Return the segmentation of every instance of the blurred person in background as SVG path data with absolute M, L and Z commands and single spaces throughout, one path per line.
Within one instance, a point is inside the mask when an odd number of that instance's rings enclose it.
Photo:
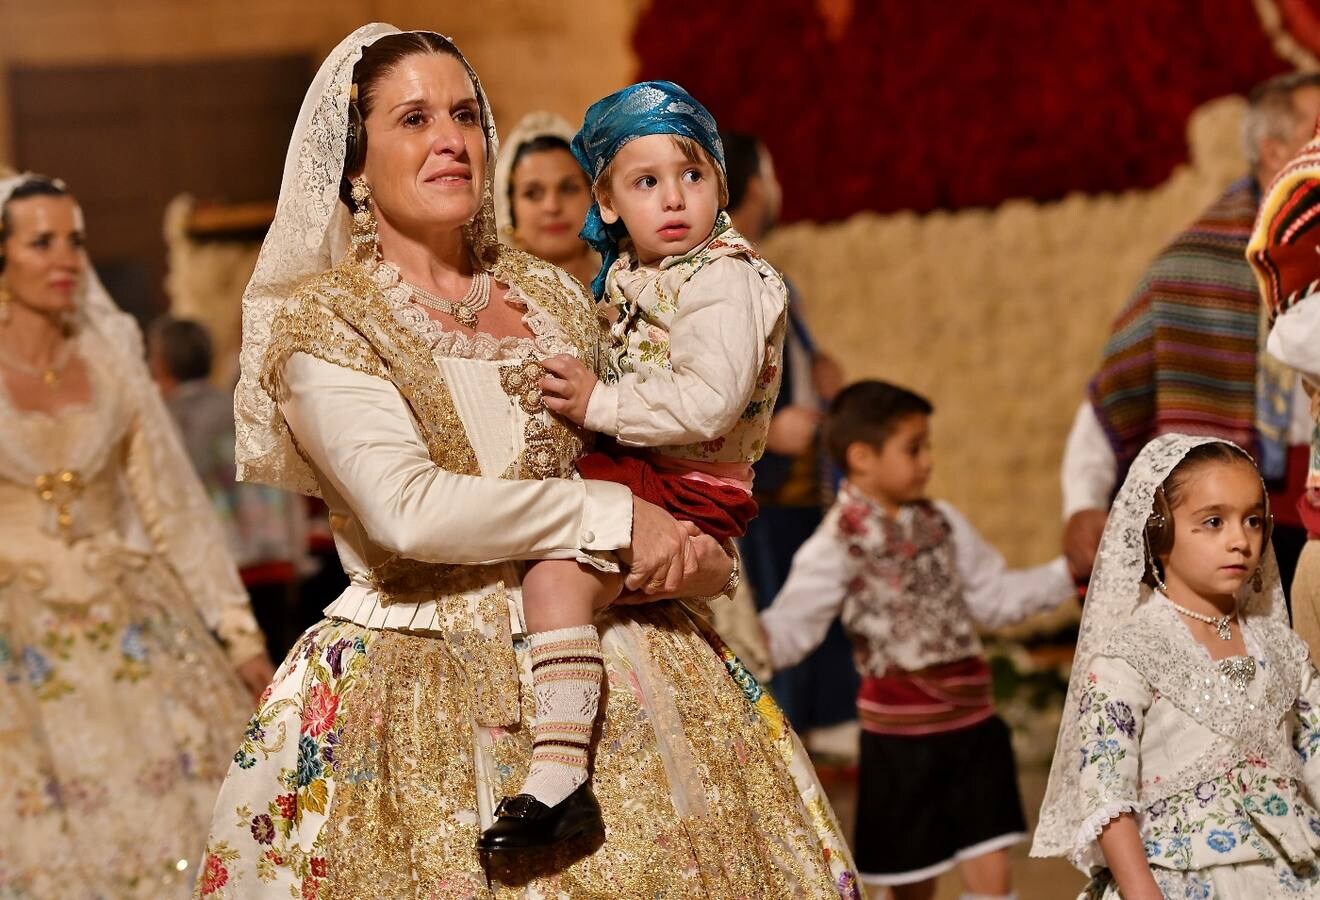
M 600 266 L 600 255 L 579 236 L 592 200 L 591 188 L 586 175 L 569 150 L 576 129 L 559 116 L 543 111 L 528 114 L 502 143 L 502 151 L 495 170 L 495 211 L 500 240 L 564 269 L 583 285 L 590 285 Z
M 283 656 L 301 631 L 297 610 L 297 582 L 300 574 L 309 574 L 314 568 L 307 559 L 308 527 L 306 509 L 300 498 L 270 487 L 236 482 L 234 452 L 235 435 L 232 392 L 212 384 L 213 347 L 210 335 L 199 321 L 166 317 L 156 320 L 148 330 L 148 365 L 179 429 L 187 452 L 219 518 L 272 655 Z
M 784 585 L 796 550 L 815 532 L 834 496 L 835 472 L 820 439 L 825 407 L 843 387 L 843 371 L 837 362 L 818 348 L 805 322 L 800 294 L 786 277 L 789 292 L 788 323 L 784 348 L 784 371 L 763 457 L 755 465 L 754 495 L 760 509 L 740 543 L 749 582 L 759 607 L 767 608 Z M 771 684 L 777 700 L 812 749 L 848 759 L 856 755 L 854 698 L 859 686 L 850 644 L 838 620 L 832 623 L 822 643 L 798 664 L 777 674 Z M 762 242 L 779 223 L 781 190 L 769 152 L 760 139 L 747 133 L 722 131 L 728 171 L 729 211 L 735 228 L 755 244 Z
M 86 258 L 82 211 L 64 184 L 39 175 L 0 178 L 0 772 L 0 894 L 27 897 L 183 898 L 198 875 L 214 796 L 256 698 L 268 684 L 273 670 L 219 525 L 142 360 L 142 337 L 137 325 L 107 294 Z
M 1236 442 L 1254 456 L 1267 483 L 1275 519 L 1273 541 L 1286 597 L 1307 532 L 1297 506 L 1306 484 L 1313 419 L 1307 394 L 1295 372 L 1265 352 L 1264 305 L 1245 254 L 1264 188 L 1313 135 L 1320 110 L 1320 72 L 1282 74 L 1257 86 L 1249 96 L 1243 133 L 1249 171 L 1160 252 L 1114 322 L 1101 361 L 1067 439 L 1061 473 L 1065 526 L 1064 549 L 1073 571 L 1085 578 L 1091 571 L 1114 490 L 1141 448 L 1155 436 L 1176 431 Z

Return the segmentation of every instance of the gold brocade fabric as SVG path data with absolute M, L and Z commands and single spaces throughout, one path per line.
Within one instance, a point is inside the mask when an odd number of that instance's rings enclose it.
M 824 898 L 860 896 L 848 851 L 793 733 L 749 700 L 681 606 L 663 604 L 610 617 L 600 622 L 607 680 L 592 780 L 606 817 L 606 842 L 493 865 L 488 882 L 474 845 L 496 799 L 522 780 L 530 753 L 530 730 L 475 727 L 461 669 L 442 640 L 328 620 L 310 631 L 282 667 L 262 709 L 253 720 L 217 806 L 216 822 L 198 890 L 198 897 L 433 898 Z M 522 646 L 518 655 L 524 686 L 530 685 L 530 659 Z M 521 698 L 530 714 L 530 689 Z
M 396 317 L 391 299 L 407 301 L 407 288 L 399 284 L 397 271 L 385 264 L 363 264 L 350 257 L 329 271 L 304 282 L 274 320 L 262 385 L 276 398 L 282 393 L 280 373 L 289 356 L 300 353 L 392 381 L 411 409 L 435 463 L 451 473 L 466 475 L 480 474 L 478 463 L 453 399 L 423 335 Z M 435 591 L 447 639 L 460 657 L 478 694 L 477 721 L 487 725 L 508 725 L 517 719 L 512 641 L 505 598 L 494 593 L 478 598 L 460 593 L 453 581 L 474 581 L 474 571 L 395 556 L 371 571 L 372 582 L 385 595 L 399 595 L 424 589 Z M 578 354 L 594 368 L 599 329 L 587 305 L 556 280 L 544 277 L 545 264 L 519 251 L 503 247 L 493 271 L 496 278 L 522 292 L 543 315 L 551 317 Z M 505 477 L 538 478 L 570 476 L 583 447 L 582 436 L 556 418 L 529 418 L 524 451 Z M 539 390 L 531 390 L 540 372 L 535 360 L 507 367 L 505 389 L 526 407 L 544 409 Z
M 642 898 L 824 898 L 860 896 L 852 860 L 801 746 L 769 699 L 731 656 L 723 656 L 679 603 L 632 608 L 599 620 L 607 679 L 594 749 L 594 788 L 605 812 L 605 843 L 509 861 L 508 867 L 483 871 L 474 846 L 501 796 L 520 785 L 530 758 L 531 672 L 526 646 L 512 639 L 508 615 L 518 587 L 498 580 L 493 567 L 432 565 L 399 559 L 375 583 L 380 593 L 427 588 L 438 611 L 425 632 L 371 628 L 333 618 L 313 627 L 290 653 L 249 727 L 221 791 L 197 891 L 201 898 Z M 474 433 L 449 426 L 456 403 L 421 331 L 395 313 L 396 278 L 382 265 L 371 275 L 350 263 L 305 284 L 274 326 L 267 371 L 273 394 L 281 362 L 296 351 L 390 379 L 407 401 L 436 464 L 456 474 L 475 471 Z M 584 299 L 544 275 L 545 265 L 505 249 L 492 273 L 525 296 L 531 316 L 550 318 L 571 348 L 593 367 L 600 332 Z M 506 477 L 566 475 L 583 445 L 579 434 L 549 422 L 544 435 L 528 440 Z M 530 359 L 519 358 L 501 366 L 499 383 L 511 413 L 540 409 Z
M 32 484 L 0 477 L 0 897 L 84 900 L 88 897 L 162 899 L 187 897 L 198 872 L 215 795 L 252 705 L 218 643 L 211 637 L 168 560 L 129 538 L 142 516 L 125 476 L 136 441 L 131 404 L 109 379 L 99 379 L 91 403 L 52 415 L 9 410 L 3 421 L 5 453 L 26 452 L 35 459 L 63 463 L 78 458 L 81 489 L 70 507 L 71 528 L 58 528 L 49 505 Z

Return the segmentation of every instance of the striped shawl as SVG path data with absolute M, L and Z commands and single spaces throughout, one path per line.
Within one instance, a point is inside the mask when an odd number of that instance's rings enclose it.
M 1116 320 L 1104 349 L 1102 366 L 1090 385 L 1090 399 L 1116 453 L 1122 472 L 1151 438 L 1163 433 L 1182 432 L 1226 438 L 1254 451 L 1258 449 L 1255 400 L 1260 323 L 1260 302 L 1254 275 L 1244 255 L 1257 210 L 1257 190 L 1251 178 L 1238 181 L 1196 221 L 1161 252 Z

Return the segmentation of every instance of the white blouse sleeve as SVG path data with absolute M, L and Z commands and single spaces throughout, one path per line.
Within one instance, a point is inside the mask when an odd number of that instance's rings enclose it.
M 734 426 L 745 409 L 765 361 L 766 343 L 785 310 L 785 295 L 767 285 L 752 265 L 728 256 L 712 262 L 687 282 L 670 328 L 670 370 L 648 374 L 645 378 L 629 373 L 613 384 L 598 383 L 590 398 L 584 424 L 588 429 L 616 437 L 621 444 L 637 446 L 678 445 L 716 439 Z
M 1293 744 L 1303 765 L 1303 778 L 1313 804 L 1320 800 L 1320 676 L 1313 664 L 1308 661 L 1304 668 L 1300 693 L 1292 711 Z
M 794 557 L 788 578 L 771 606 L 761 614 L 761 623 L 765 630 L 773 667 L 778 671 L 800 662 L 822 642 L 831 623 L 839 613 L 844 599 L 847 564 L 847 552 L 823 525 L 799 549 Z
M 1079 407 L 1065 445 L 1061 475 L 1063 503 L 1063 516 L 1065 521 L 1079 511 L 1093 509 L 1108 510 L 1117 478 L 1117 459 L 1091 404 L 1085 401 Z
M 1067 698 L 1078 703 L 1081 712 L 1076 726 L 1081 732 L 1081 758 L 1078 762 L 1078 803 L 1085 816 L 1076 836 L 1076 858 L 1098 865 L 1104 865 L 1098 839 L 1109 822 L 1125 813 L 1137 813 L 1141 810 L 1139 789 L 1141 774 L 1140 749 L 1146 718 L 1154 696 L 1147 681 L 1126 661 L 1114 657 L 1100 656 L 1093 660 L 1082 696 Z
M 964 586 L 964 597 L 971 615 L 982 627 L 993 629 L 1016 623 L 1036 613 L 1051 609 L 1073 596 L 1075 589 L 1064 558 L 1059 557 L 1046 564 L 1028 569 L 1010 570 L 1001 554 L 982 537 L 965 517 L 949 504 L 937 500 L 937 507 L 951 525 L 957 567 Z
M 565 551 L 615 550 L 631 544 L 632 496 L 626 485 L 566 479 L 513 480 L 453 474 L 433 462 L 405 402 L 392 383 L 299 353 L 289 357 L 283 372 L 287 393 L 279 405 L 301 450 L 349 505 L 369 537 L 379 547 L 402 556 L 427 562 L 458 564 L 484 564 L 510 559 L 534 559 L 565 555 Z
M 1266 349 L 1272 356 L 1289 366 L 1314 377 L 1320 378 L 1320 296 L 1312 295 L 1292 307 L 1277 318 L 1268 336 Z
M 141 405 L 129 430 L 125 466 L 125 482 L 134 507 L 130 528 L 144 535 L 177 577 L 208 628 L 220 638 L 232 663 L 238 665 L 266 653 L 265 639 L 257 623 L 219 521 L 153 385 L 144 381 L 141 388 L 152 393 L 141 398 Z

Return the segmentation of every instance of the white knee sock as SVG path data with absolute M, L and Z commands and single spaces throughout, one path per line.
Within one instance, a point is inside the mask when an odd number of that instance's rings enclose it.
M 588 779 L 589 751 L 600 698 L 603 666 L 598 633 L 594 626 L 588 625 L 530 634 L 535 715 L 533 722 L 533 749 L 530 771 L 520 793 L 530 794 L 548 806 L 555 806 Z
M 1007 894 L 999 895 L 991 895 L 963 892 L 960 896 L 960 900 L 1017 900 L 1018 895 L 1015 891 L 1011 891 Z

